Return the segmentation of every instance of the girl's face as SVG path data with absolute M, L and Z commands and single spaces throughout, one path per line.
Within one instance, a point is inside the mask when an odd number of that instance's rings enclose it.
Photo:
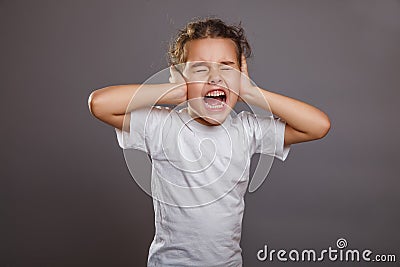
M 236 45 L 231 39 L 223 38 L 204 38 L 190 41 L 185 45 L 186 61 L 183 73 L 187 82 L 188 111 L 192 118 L 201 123 L 207 125 L 217 125 L 222 123 L 226 118 L 237 102 L 239 91 L 241 74 L 236 52 Z

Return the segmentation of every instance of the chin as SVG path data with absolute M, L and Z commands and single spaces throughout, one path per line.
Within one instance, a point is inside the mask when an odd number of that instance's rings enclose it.
M 201 101 L 196 101 L 196 103 L 193 103 L 193 102 L 189 104 L 189 113 L 191 113 L 193 118 L 205 125 L 213 126 L 214 125 L 216 126 L 223 123 L 231 112 L 231 107 L 228 105 L 220 103 L 218 108 L 214 108 L 210 109 L 211 108 L 207 107 L 203 100 L 199 100 Z
M 216 126 L 222 124 L 226 119 L 228 115 L 223 113 L 215 115 L 214 114 L 211 116 L 204 117 L 202 118 L 210 124 L 210 125 L 214 125 Z

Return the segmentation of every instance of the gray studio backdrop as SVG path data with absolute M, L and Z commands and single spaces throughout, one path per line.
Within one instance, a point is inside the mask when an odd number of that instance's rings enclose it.
M 195 16 L 216 15 L 230 23 L 242 22 L 255 55 L 249 61 L 250 76 L 261 87 L 310 103 L 328 114 L 332 125 L 329 134 L 321 140 L 293 145 L 286 162 L 275 161 L 266 181 L 255 193 L 247 194 L 241 245 L 243 249 L 244 266 L 282 266 L 277 262 L 259 262 L 255 254 L 266 245 L 274 249 L 334 248 L 337 238 L 346 238 L 349 248 L 370 249 L 376 253 L 397 254 L 397 262 L 384 266 L 399 266 L 400 256 L 399 135 L 398 103 L 400 98 L 400 2 L 395 0 L 371 1 L 94 1 L 21 1 L 1 0 L 0 4 L 1 132 L 2 145 L 1 156 L 1 266 L 145 266 L 148 249 L 154 233 L 154 219 L 151 198 L 140 189 L 130 176 L 122 151 L 118 146 L 114 129 L 91 116 L 86 102 L 91 91 L 112 84 L 140 83 L 167 66 L 166 53 L 168 43 L 178 29 Z M 351 266 L 355 263 L 336 262 L 334 266 Z M 305 263 L 293 263 L 289 266 L 309 266 Z

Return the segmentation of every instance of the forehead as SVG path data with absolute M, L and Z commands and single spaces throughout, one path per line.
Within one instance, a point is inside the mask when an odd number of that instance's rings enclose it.
M 186 61 L 199 61 L 222 62 L 229 61 L 233 62 L 238 63 L 236 48 L 236 44 L 231 39 L 225 38 L 203 38 L 205 39 L 200 39 L 189 41 L 185 46 Z

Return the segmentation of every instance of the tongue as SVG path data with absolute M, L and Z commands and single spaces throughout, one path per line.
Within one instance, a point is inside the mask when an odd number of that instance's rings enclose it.
M 222 101 L 220 99 L 214 98 L 206 97 L 205 96 L 204 101 L 210 105 L 217 105 L 221 104 Z

